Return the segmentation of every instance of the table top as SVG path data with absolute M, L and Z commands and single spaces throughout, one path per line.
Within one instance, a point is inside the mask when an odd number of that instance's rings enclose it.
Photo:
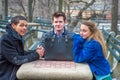
M 92 74 L 90 69 L 88 65 L 89 64 L 83 63 L 75 63 L 71 61 L 50 61 L 39 60 L 35 61 L 23 64 L 19 69 L 17 73 L 18 80 L 19 79 L 27 79 L 42 80 L 40 79 L 45 80 L 92 80 Z

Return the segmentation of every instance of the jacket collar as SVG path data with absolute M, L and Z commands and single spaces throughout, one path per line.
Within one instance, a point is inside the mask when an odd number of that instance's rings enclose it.
M 11 24 L 8 24 L 6 27 L 6 32 L 14 37 L 14 39 L 22 40 L 22 36 L 19 35 L 11 26 Z

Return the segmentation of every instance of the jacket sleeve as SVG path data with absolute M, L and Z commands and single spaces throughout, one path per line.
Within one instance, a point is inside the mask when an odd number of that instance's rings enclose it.
M 73 47 L 74 57 L 74 61 L 77 62 L 79 57 L 79 55 L 83 47 L 84 40 L 79 34 L 75 34 L 74 37 L 74 43 Z
M 97 45 L 99 44 L 95 42 L 97 41 L 90 41 L 89 43 L 89 41 L 85 43 L 83 48 L 81 48 L 78 50 L 80 51 L 75 53 L 75 57 L 77 58 L 76 61 L 77 62 L 90 62 L 93 58 L 96 54 L 97 56 L 97 51 L 99 51 L 100 45 Z M 76 55 L 77 54 L 79 55 Z M 76 57 L 76 56 L 77 56 L 78 57 Z
M 2 55 L 6 58 L 7 61 L 11 62 L 11 63 L 16 65 L 20 65 L 27 62 L 33 61 L 39 59 L 39 55 L 35 52 L 33 52 L 29 54 L 24 55 L 20 55 L 17 51 L 15 45 L 14 47 L 14 43 L 9 40 L 2 40 L 1 44 L 2 48 L 1 46 L 1 51 Z

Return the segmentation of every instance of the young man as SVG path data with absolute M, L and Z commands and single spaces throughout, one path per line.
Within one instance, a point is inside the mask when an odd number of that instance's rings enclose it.
M 72 40 L 74 33 L 67 30 L 66 30 L 65 26 L 67 22 L 66 19 L 65 13 L 61 12 L 55 12 L 52 17 L 53 30 L 47 33 L 42 36 L 40 44 L 41 49 L 41 53 L 42 51 L 44 55 L 45 53 L 44 57 L 45 59 L 52 60 L 72 60 Z M 66 50 L 69 49 L 71 50 Z
M 6 33 L 1 37 L 0 42 L 0 80 L 17 80 L 16 75 L 16 73 L 20 66 L 24 63 L 32 61 L 39 59 L 40 56 L 42 56 L 42 54 L 40 54 L 39 46 L 36 50 L 37 51 L 24 51 L 24 41 L 22 36 L 24 36 L 26 32 L 27 28 L 27 21 L 25 17 L 21 16 L 16 16 L 12 18 L 11 23 L 12 24 L 8 24 L 6 27 Z

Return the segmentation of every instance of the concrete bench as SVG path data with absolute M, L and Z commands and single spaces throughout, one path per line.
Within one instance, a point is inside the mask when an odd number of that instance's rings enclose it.
M 19 69 L 17 73 L 17 78 L 20 79 L 25 80 L 23 79 L 28 80 L 92 80 L 93 77 L 90 69 L 88 65 L 89 64 L 83 63 L 75 63 L 71 61 L 51 61 L 37 60 L 37 61 L 26 63 L 22 65 Z

